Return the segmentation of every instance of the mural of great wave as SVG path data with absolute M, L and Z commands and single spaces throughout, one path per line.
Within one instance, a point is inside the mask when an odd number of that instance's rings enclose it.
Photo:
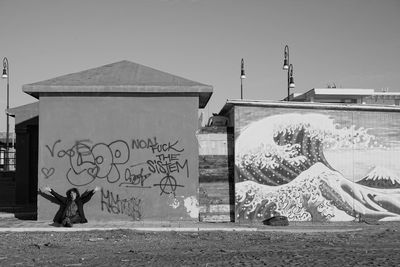
M 242 126 L 236 134 L 235 147 L 235 162 L 236 176 L 235 181 L 236 215 L 239 220 L 261 220 L 277 215 L 287 216 L 290 221 L 349 221 L 359 217 L 377 220 L 400 220 L 400 181 L 397 161 L 400 157 L 400 143 L 397 122 L 393 125 L 393 118 L 379 113 L 362 114 L 330 112 L 299 112 L 287 111 L 280 115 L 269 112 L 259 118 L 247 119 L 242 118 L 238 123 Z

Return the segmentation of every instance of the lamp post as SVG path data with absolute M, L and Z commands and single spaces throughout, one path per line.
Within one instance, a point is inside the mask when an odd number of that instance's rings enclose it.
M 241 99 L 243 99 L 243 79 L 245 79 L 246 78 L 244 68 L 244 60 L 242 57 L 241 64 L 241 77 L 240 75 L 241 83 Z
M 289 61 L 289 48 L 287 44 L 284 49 L 284 57 L 283 70 L 287 70 L 288 72 L 288 80 L 287 97 L 287 101 L 291 101 L 289 100 L 290 96 L 290 89 L 293 88 L 291 89 L 295 88 L 295 85 L 293 75 L 293 66 Z
M 7 123 L 6 134 L 6 143 L 5 147 L 6 151 L 5 156 L 5 170 L 8 171 L 9 169 L 9 116 L 8 112 L 9 106 L 9 63 L 7 58 L 5 56 L 3 59 L 3 72 L 2 77 L 3 79 L 7 79 L 7 97 L 6 116 Z

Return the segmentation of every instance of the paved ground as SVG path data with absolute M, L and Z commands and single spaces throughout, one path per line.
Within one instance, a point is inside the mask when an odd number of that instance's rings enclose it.
M 93 222 L 71 228 L 59 228 L 51 226 L 49 222 L 38 222 L 20 221 L 13 218 L 0 216 L 0 266 L 258 266 L 262 265 L 277 266 L 398 266 L 400 262 L 400 223 L 381 223 L 377 225 L 362 223 L 339 223 L 327 224 L 305 223 L 292 223 L 287 227 L 274 227 L 259 225 L 225 223 L 153 222 Z

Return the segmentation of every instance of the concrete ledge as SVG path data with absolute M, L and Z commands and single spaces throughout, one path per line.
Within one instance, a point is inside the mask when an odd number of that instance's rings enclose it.
M 275 227 L 262 225 L 231 223 L 203 223 L 186 221 L 184 222 L 161 222 L 125 221 L 103 222 L 90 222 L 86 224 L 77 224 L 70 228 L 60 227 L 54 226 L 50 221 L 23 221 L 8 217 L 0 219 L 0 232 L 72 232 L 95 231 L 128 230 L 146 232 L 202 232 L 213 231 L 236 232 L 275 232 L 298 233 L 344 232 L 360 231 L 369 226 L 351 223 L 345 224 L 301 224 L 295 223 L 291 225 L 283 227 Z

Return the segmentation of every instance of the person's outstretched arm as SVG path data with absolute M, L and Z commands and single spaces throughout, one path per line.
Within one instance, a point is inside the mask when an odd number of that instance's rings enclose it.
M 52 195 L 50 194 L 48 194 L 44 193 L 49 191 L 46 191 L 44 188 L 40 189 L 39 187 L 38 194 L 40 195 L 44 198 L 55 204 L 61 205 L 62 203 L 56 198 Z
M 101 188 L 97 186 L 92 190 L 88 191 L 86 191 L 81 195 L 81 199 L 82 203 L 85 203 L 89 201 L 95 193 L 96 192 L 100 190 Z
M 59 202 L 64 203 L 66 202 L 67 198 L 63 196 L 62 196 L 56 192 L 48 186 L 44 186 L 46 187 L 43 187 L 43 190 L 48 192 L 54 196 Z

